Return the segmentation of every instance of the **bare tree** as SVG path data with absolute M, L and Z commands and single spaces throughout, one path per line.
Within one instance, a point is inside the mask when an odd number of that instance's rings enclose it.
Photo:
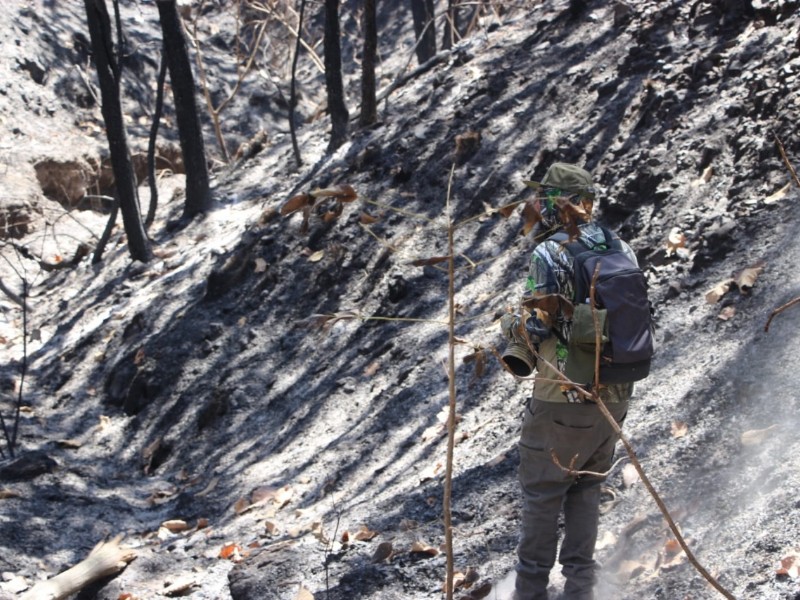
M 433 0 L 411 0 L 412 15 L 414 24 L 414 28 L 417 41 L 416 50 L 417 58 L 419 65 L 423 64 L 430 59 L 436 54 L 436 45 L 434 19 L 434 4 Z
M 364 36 L 362 71 L 360 126 L 367 126 L 377 122 L 376 78 L 375 73 L 375 68 L 377 53 L 377 43 L 376 0 L 364 0 L 363 24 Z
M 102 112 L 105 123 L 112 167 L 115 179 L 116 190 L 131 257 L 146 263 L 152 256 L 150 245 L 145 233 L 140 214 L 136 181 L 128 148 L 119 93 L 120 86 L 119 65 L 114 54 L 110 20 L 105 0 L 84 0 L 94 60 L 98 74 L 102 103 Z
M 325 0 L 324 57 L 326 86 L 332 129 L 328 147 L 330 153 L 343 144 L 347 137 L 348 112 L 344 99 L 344 92 L 342 76 L 339 16 L 339 0 Z
M 164 50 L 164 58 L 168 66 L 179 132 L 180 142 L 186 173 L 186 196 L 183 215 L 190 218 L 211 208 L 213 203 L 210 189 L 208 169 L 203 137 L 199 119 L 195 95 L 195 85 L 181 22 L 175 0 L 158 0 L 157 4 L 162 31 Z

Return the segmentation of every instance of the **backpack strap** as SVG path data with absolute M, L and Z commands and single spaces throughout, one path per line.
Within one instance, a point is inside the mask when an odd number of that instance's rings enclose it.
M 547 238 L 556 242 L 569 251 L 573 258 L 586 251 L 592 251 L 595 247 L 591 247 L 579 237 L 571 241 L 568 234 L 564 231 L 560 231 Z M 614 237 L 614 235 L 607 227 L 599 226 L 604 235 L 606 249 L 622 249 L 621 241 L 618 237 Z

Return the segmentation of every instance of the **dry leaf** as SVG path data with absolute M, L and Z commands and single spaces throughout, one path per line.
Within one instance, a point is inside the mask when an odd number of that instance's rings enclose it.
M 633 464 L 627 464 L 622 468 L 622 473 L 623 483 L 626 488 L 630 487 L 639 481 L 640 477 L 638 472 Z
M 378 221 L 379 219 L 365 212 L 361 212 L 359 220 L 361 224 L 367 225 L 372 224 Z
M 764 199 L 764 204 L 771 204 L 775 203 L 784 198 L 792 187 L 792 183 L 791 181 L 780 189 Z
M 289 199 L 280 209 L 280 214 L 285 216 L 303 208 L 307 208 L 310 203 L 312 198 L 307 194 L 299 194 Z
M 233 508 L 236 514 L 240 515 L 248 511 L 251 505 L 249 501 L 245 498 L 239 498 L 235 503 Z
M 380 367 L 380 362 L 376 360 L 372 362 L 364 368 L 363 373 L 365 377 L 373 377 L 378 371 Z
M 355 540 L 362 541 L 368 541 L 372 539 L 378 535 L 378 532 L 369 529 L 366 525 L 362 524 L 357 532 L 353 536 Z
M 16 498 L 21 497 L 21 494 L 15 491 L 8 488 L 2 488 L 0 491 L 0 499 L 5 499 Z
M 167 587 L 162 592 L 162 594 L 168 597 L 184 596 L 188 594 L 192 588 L 198 585 L 194 577 L 187 576 L 178 579 L 178 580 Z
M 198 518 L 196 525 L 196 528 L 199 530 L 207 528 L 209 525 L 209 520 L 206 518 Z
M 746 431 L 742 433 L 740 438 L 743 445 L 748 446 L 759 444 L 763 442 L 768 437 L 768 433 L 778 428 L 777 423 L 769 427 L 762 429 Z
M 538 222 L 542 220 L 541 214 L 535 204 L 527 200 L 523 206 L 522 214 L 523 218 L 523 235 L 528 235 Z
M 426 555 L 432 557 L 439 555 L 439 549 L 428 544 L 422 541 L 416 541 L 412 544 L 410 552 L 415 553 Z
M 294 600 L 314 600 L 314 594 L 307 589 L 302 584 Z
M 316 537 L 318 541 L 327 546 L 330 541 L 325 532 L 321 521 L 314 521 L 311 526 L 311 533 Z
M 765 267 L 765 263 L 763 261 L 744 269 L 734 275 L 734 280 L 736 284 L 742 292 L 748 292 L 754 285 L 756 280 Z
M 277 490 L 274 497 L 273 502 L 278 508 L 281 508 L 290 502 L 294 494 L 293 490 L 290 485 L 285 485 Z
M 279 530 L 278 524 L 273 521 L 266 521 L 265 524 L 265 528 L 268 534 L 271 535 L 276 535 Z
M 136 353 L 134 357 L 134 361 L 133 361 L 136 366 L 140 365 L 144 362 L 145 358 L 145 353 L 143 347 L 136 352 Z
M 207 486 L 201 491 L 196 494 L 196 496 L 201 497 L 205 496 L 215 489 L 219 482 L 220 478 L 218 477 L 213 477 L 209 482 Z
M 691 185 L 693 187 L 698 187 L 703 185 L 709 182 L 713 175 L 713 167 L 709 165 L 703 172 L 700 177 L 692 182 Z
M 671 425 L 671 431 L 673 438 L 681 438 L 685 436 L 688 431 L 688 427 L 687 423 L 679 421 L 673 421 Z
M 324 256 L 324 250 L 318 250 L 310 255 L 308 258 L 309 263 L 310 262 L 319 262 Z
M 444 465 L 440 462 L 437 462 L 424 470 L 420 475 L 420 482 L 424 482 L 428 480 L 433 479 L 443 474 Z
M 219 558 L 227 560 L 231 560 L 234 562 L 239 562 L 241 559 L 241 548 L 238 544 L 234 543 L 228 543 L 223 546 L 219 553 Z
M 356 192 L 352 186 L 347 185 L 334 186 L 336 187 L 312 190 L 311 195 L 315 198 L 327 197 L 334 198 L 341 202 L 352 202 L 358 197 Z
M 717 302 L 729 291 L 731 286 L 734 282 L 733 278 L 726 280 L 719 283 L 713 288 L 705 294 L 706 301 L 710 304 L 713 304 Z
M 255 259 L 255 267 L 254 271 L 257 273 L 261 273 L 267 271 L 267 261 L 260 257 Z
M 782 558 L 780 562 L 780 566 L 776 571 L 776 575 L 781 576 L 787 576 L 795 579 L 800 576 L 800 554 L 797 550 Z
M 387 541 L 379 544 L 373 554 L 371 560 L 374 563 L 382 562 L 390 559 L 393 554 L 393 550 L 392 543 Z
M 165 528 L 172 533 L 178 533 L 190 529 L 190 527 L 185 521 L 176 519 L 174 520 L 170 520 L 164 521 L 161 525 L 161 527 Z
M 425 266 L 437 264 L 449 260 L 450 256 L 439 256 L 423 259 L 418 259 L 410 262 L 409 264 L 413 266 Z
M 57 444 L 61 447 L 69 449 L 76 449 L 81 448 L 82 444 L 79 440 L 73 439 L 61 439 L 63 440 L 58 440 Z
M 681 249 L 685 249 L 686 237 L 679 229 L 675 227 L 671 231 L 668 237 L 666 247 L 666 256 L 668 257 L 676 253 Z
M 515 202 L 500 207 L 496 209 L 498 213 L 505 218 L 509 218 L 513 213 L 516 208 L 520 203 L 519 202 Z
M 717 316 L 721 321 L 727 321 L 731 319 L 735 316 L 736 312 L 736 307 L 732 306 L 727 306 L 723 308 Z
M 672 555 L 681 552 L 682 548 L 676 538 L 671 538 L 666 541 L 664 548 L 664 552 L 669 555 Z

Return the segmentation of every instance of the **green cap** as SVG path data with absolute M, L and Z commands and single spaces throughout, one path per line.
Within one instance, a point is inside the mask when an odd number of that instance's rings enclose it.
M 550 166 L 541 182 L 526 180 L 523 182 L 530 187 L 536 188 L 545 187 L 552 187 L 580 195 L 590 199 L 594 199 L 595 193 L 590 173 L 579 166 L 565 163 L 557 162 Z

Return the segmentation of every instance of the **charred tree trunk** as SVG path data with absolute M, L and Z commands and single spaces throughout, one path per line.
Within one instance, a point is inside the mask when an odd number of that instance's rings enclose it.
M 375 68 L 377 53 L 377 37 L 376 6 L 377 0 L 364 0 L 363 26 L 364 34 L 364 41 L 362 67 L 362 90 L 360 121 L 360 126 L 367 126 L 375 123 L 377 119 L 376 84 Z
M 113 45 L 110 20 L 105 0 L 84 0 L 93 53 L 101 91 L 102 111 L 105 124 L 116 188 L 131 257 L 135 260 L 146 262 L 152 258 L 151 249 L 142 224 L 137 193 L 137 185 L 128 148 L 119 93 L 119 67 L 113 52 Z
M 347 137 L 348 111 L 345 104 L 341 64 L 340 30 L 339 23 L 339 0 L 325 0 L 324 62 L 325 66 L 325 76 L 329 110 L 331 118 L 332 131 L 328 147 L 330 153 L 343 144 Z
M 434 4 L 433 0 L 411 0 L 411 5 L 415 34 L 417 42 L 416 49 L 417 60 L 420 65 L 424 63 L 436 54 L 436 44 L 434 18 Z
M 289 110 L 289 121 L 292 144 L 296 162 L 298 167 L 302 165 L 302 160 L 297 140 L 295 121 L 295 112 L 297 103 L 296 84 L 296 79 L 297 67 L 301 45 L 301 40 L 306 2 L 304 0 L 300 0 L 300 6 L 298 20 L 297 33 L 294 56 L 292 61 L 290 91 Z
M 206 156 L 195 96 L 195 85 L 181 22 L 175 0 L 158 0 L 157 4 L 162 31 L 165 59 L 168 66 L 179 132 L 180 142 L 186 173 L 186 197 L 183 214 L 187 219 L 212 208 L 212 200 Z

